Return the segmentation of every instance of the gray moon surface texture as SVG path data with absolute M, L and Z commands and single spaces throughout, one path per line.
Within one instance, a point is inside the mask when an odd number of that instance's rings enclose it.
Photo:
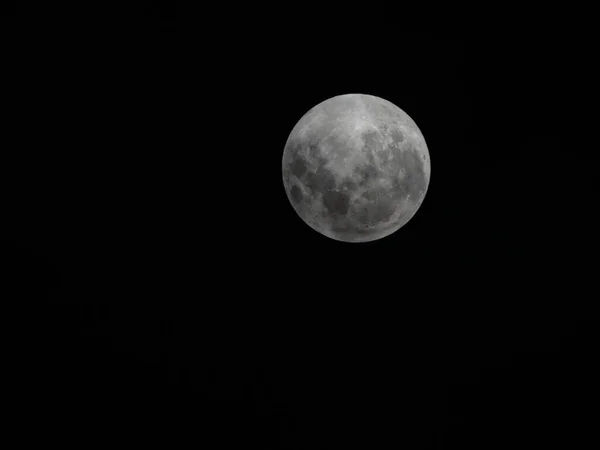
M 347 242 L 369 242 L 386 237 L 404 226 L 414 215 L 422 203 L 428 189 L 430 176 L 430 163 L 429 152 L 423 136 L 416 124 L 405 112 L 391 102 L 375 96 L 363 94 L 348 94 L 333 97 L 320 103 L 308 111 L 298 122 L 288 137 L 282 159 L 283 183 L 290 203 L 302 220 L 314 230 L 332 239 Z

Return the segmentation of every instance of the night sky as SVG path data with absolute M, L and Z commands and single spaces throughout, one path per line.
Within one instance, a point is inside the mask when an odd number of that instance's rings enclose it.
M 453 39 L 420 32 L 394 40 L 382 30 L 377 39 L 362 39 L 340 26 L 309 38 L 290 24 L 275 27 L 270 20 L 233 21 L 206 16 L 191 17 L 159 6 L 108 14 L 106 20 L 84 15 L 50 22 L 29 10 L 9 13 L 3 21 L 9 49 L 2 61 L 10 80 L 5 91 L 2 163 L 2 256 L 6 269 L 4 372 L 9 374 L 10 426 L 22 441 L 58 442 L 66 448 L 89 448 L 93 444 L 159 445 L 172 447 L 294 449 L 402 447 L 423 449 L 532 447 L 589 442 L 595 421 L 590 413 L 598 402 L 598 322 L 591 312 L 597 243 L 591 237 L 594 177 L 586 175 L 595 157 L 578 136 L 585 72 L 578 39 L 467 36 Z M 425 200 L 411 221 L 392 236 L 363 245 L 338 242 L 315 233 L 296 214 L 287 200 L 281 177 L 281 157 L 288 134 L 306 111 L 325 99 L 344 93 L 370 93 L 395 103 L 415 120 L 428 144 L 433 172 Z

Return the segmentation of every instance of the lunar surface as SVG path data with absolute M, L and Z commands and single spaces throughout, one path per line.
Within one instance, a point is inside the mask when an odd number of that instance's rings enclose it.
M 361 94 L 349 94 L 334 97 L 324 101 L 307 112 L 294 127 L 286 142 L 282 162 L 283 182 L 289 201 L 302 220 L 316 231 L 327 237 L 343 242 L 365 242 L 377 240 L 395 232 L 410 220 L 422 203 L 428 188 L 430 176 L 430 162 L 428 149 L 423 136 L 414 121 L 397 106 L 379 97 Z

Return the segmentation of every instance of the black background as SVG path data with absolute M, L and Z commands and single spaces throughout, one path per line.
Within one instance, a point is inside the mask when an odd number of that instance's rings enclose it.
M 480 34 L 457 38 L 410 32 L 400 40 L 382 28 L 375 39 L 364 39 L 342 26 L 308 37 L 293 24 L 254 20 L 239 23 L 203 14 L 183 22 L 173 8 L 146 6 L 102 18 L 100 13 L 47 21 L 43 10 L 16 10 L 3 21 L 8 50 L 3 65 L 11 81 L 6 87 L 2 179 L 2 251 L 7 282 L 5 360 L 11 426 L 22 439 L 58 440 L 76 448 L 105 442 L 195 444 L 214 449 L 240 444 L 271 448 L 355 448 L 390 443 L 420 448 L 502 448 L 517 441 L 534 445 L 585 440 L 591 435 L 597 388 L 598 325 L 591 313 L 596 242 L 592 239 L 592 152 L 582 141 L 582 104 L 587 101 L 584 38 L 535 33 L 491 38 Z M 375 94 L 397 104 L 416 121 L 428 142 L 433 172 L 426 199 L 413 219 L 393 236 L 357 246 L 326 239 L 304 224 L 289 205 L 281 182 L 281 156 L 288 134 L 304 113 L 325 98 L 352 92 Z

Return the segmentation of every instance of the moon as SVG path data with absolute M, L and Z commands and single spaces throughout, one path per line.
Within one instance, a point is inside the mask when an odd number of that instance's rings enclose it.
M 285 145 L 282 161 L 283 184 L 289 201 L 300 218 L 315 231 L 334 240 L 353 243 L 374 241 L 386 237 L 403 227 L 414 215 L 422 203 L 428 189 L 430 176 L 430 161 L 428 148 L 421 132 L 414 121 L 399 107 L 384 99 L 368 94 L 346 94 L 330 98 L 313 107 L 300 119 L 291 132 Z

